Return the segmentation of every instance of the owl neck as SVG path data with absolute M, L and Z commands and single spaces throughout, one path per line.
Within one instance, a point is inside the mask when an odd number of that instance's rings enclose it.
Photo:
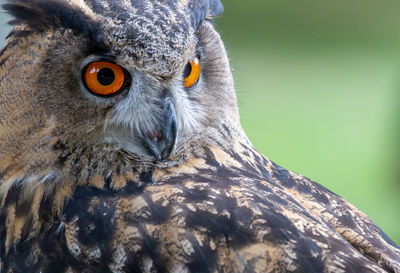
M 212 129 L 209 134 L 201 134 L 193 138 L 193 143 L 185 147 L 178 147 L 174 156 L 170 161 L 160 162 L 144 160 L 140 157 L 127 154 L 122 151 L 115 151 L 114 147 L 105 145 L 91 146 L 75 146 L 67 140 L 55 139 L 51 142 L 51 156 L 49 153 L 47 160 L 51 159 L 53 163 L 42 161 L 44 165 L 37 164 L 29 170 L 7 168 L 0 170 L 0 216 L 11 220 L 9 226 L 0 228 L 0 237 L 6 238 L 6 249 L 27 236 L 32 236 L 39 231 L 44 223 L 59 223 L 66 203 L 70 201 L 75 191 L 80 188 L 93 188 L 97 190 L 117 193 L 127 188 L 140 189 L 149 184 L 160 183 L 179 183 L 183 177 L 193 177 L 195 182 L 199 172 L 206 172 L 215 173 L 229 166 L 237 168 L 254 166 L 254 173 L 261 174 L 265 159 L 256 152 L 240 127 L 236 129 L 233 123 L 222 125 L 218 128 Z

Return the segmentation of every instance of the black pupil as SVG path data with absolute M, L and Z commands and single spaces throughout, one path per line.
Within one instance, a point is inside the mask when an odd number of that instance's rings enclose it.
M 190 76 L 192 71 L 192 67 L 191 63 L 188 63 L 185 68 L 184 73 L 184 75 L 183 75 L 185 79 L 189 77 Z
M 104 86 L 106 86 L 110 85 L 114 82 L 115 78 L 115 75 L 112 69 L 108 68 L 103 68 L 98 72 L 97 77 L 97 79 L 100 84 Z

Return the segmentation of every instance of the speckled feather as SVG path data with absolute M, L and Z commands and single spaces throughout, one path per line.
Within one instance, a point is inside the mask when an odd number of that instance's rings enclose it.
M 313 181 L 277 166 L 254 149 L 240 126 L 231 73 L 223 45 L 209 20 L 223 11 L 219 1 L 151 1 L 143 0 L 97 1 L 93 0 L 45 1 L 13 1 L 29 9 L 30 17 L 14 13 L 16 26 L 0 58 L 0 272 L 335 272 L 400 272 L 400 250 L 368 217 L 346 201 Z M 179 136 L 174 152 L 167 160 L 159 161 L 128 152 L 116 144 L 100 142 L 105 119 L 111 106 L 105 102 L 101 108 L 98 100 L 91 101 L 77 89 L 76 67 L 92 51 L 104 50 L 117 57 L 118 62 L 148 74 L 163 83 L 177 80 L 189 57 L 197 51 L 203 52 L 203 73 L 198 87 L 189 92 L 189 102 L 181 103 L 187 98 L 174 89 L 178 107 L 189 108 L 196 104 L 196 109 L 185 113 L 208 115 L 199 121 L 199 127 Z M 63 21 L 65 14 L 76 15 L 74 22 Z

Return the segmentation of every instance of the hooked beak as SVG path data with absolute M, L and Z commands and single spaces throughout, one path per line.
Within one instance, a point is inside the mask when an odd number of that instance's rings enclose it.
M 175 110 L 174 105 L 174 100 L 171 96 L 167 96 L 163 99 L 162 116 L 162 122 L 160 131 L 152 132 L 145 135 L 142 139 L 143 144 L 147 151 L 155 157 L 159 161 L 167 159 L 174 149 L 176 143 L 177 135 L 177 123 Z

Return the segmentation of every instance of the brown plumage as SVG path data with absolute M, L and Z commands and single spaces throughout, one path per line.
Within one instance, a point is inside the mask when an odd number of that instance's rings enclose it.
M 14 28 L 0 59 L 0 272 L 400 272 L 400 250 L 368 217 L 346 201 L 313 181 L 277 166 L 254 149 L 241 128 L 231 72 L 223 45 L 210 20 L 222 12 L 222 4 L 217 0 L 126 1 L 120 0 L 15 0 L 3 7 L 14 16 Z M 125 75 L 123 88 L 112 96 L 98 96 L 89 91 L 84 72 L 88 65 L 98 61 L 108 62 L 122 66 Z M 201 73 L 197 84 L 189 88 L 183 87 L 183 78 L 194 71 L 191 61 L 196 56 L 201 62 Z M 109 76 L 103 69 L 103 78 L 96 78 L 104 84 Z

